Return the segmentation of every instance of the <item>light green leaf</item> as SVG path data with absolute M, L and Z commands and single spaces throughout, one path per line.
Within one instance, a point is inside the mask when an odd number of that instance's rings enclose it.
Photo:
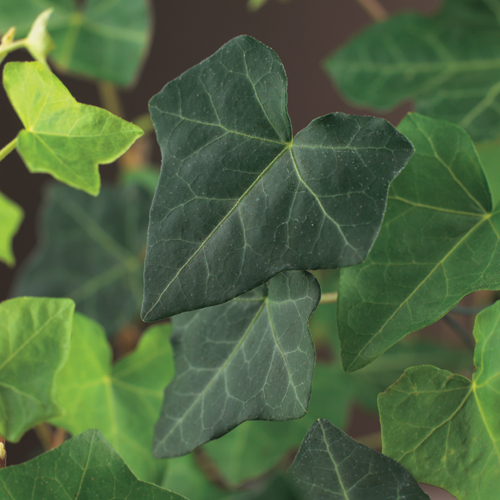
M 56 425 L 64 428 L 75 435 L 90 427 L 97 427 L 110 442 L 138 478 L 151 482 L 160 482 L 165 470 L 165 461 L 154 460 L 151 455 L 151 444 L 153 436 L 153 426 L 159 415 L 164 388 L 173 377 L 174 369 L 172 350 L 169 341 L 170 325 L 158 325 L 149 329 L 144 335 L 135 351 L 112 366 L 112 353 L 104 331 L 95 321 L 76 313 L 74 323 L 70 351 L 67 362 L 56 379 L 56 396 L 66 413 L 50 421 Z
M 500 206 L 493 209 L 489 188 L 474 146 L 468 135 L 456 125 L 413 114 L 408 116 L 400 125 L 400 130 L 407 135 L 416 148 L 416 153 L 402 174 L 391 185 L 385 219 L 377 241 L 367 259 L 362 265 L 342 270 L 339 293 L 339 328 L 344 368 L 351 372 L 368 364 L 407 334 L 436 322 L 469 293 L 477 290 L 500 289 Z
M 188 453 L 200 445 L 221 436 L 246 420 L 287 420 L 299 418 L 305 414 L 309 403 L 315 358 L 314 347 L 308 328 L 308 319 L 318 303 L 320 296 L 319 284 L 311 274 L 303 272 L 284 272 L 272 279 L 270 283 L 228 303 L 186 314 L 174 319 L 174 335 L 172 339 L 176 364 L 176 377 L 166 389 L 161 415 L 155 429 L 153 452 L 156 457 L 173 457 Z
M 33 58 L 42 63 L 46 64 L 46 59 L 48 55 L 55 47 L 55 45 L 47 30 L 47 23 L 54 9 L 50 8 L 42 12 L 36 19 L 31 28 L 31 29 L 26 38 L 25 46 L 32 56 Z
M 119 118 L 107 111 L 96 107 L 78 103 L 58 78 L 47 68 L 39 62 L 11 62 L 5 66 L 3 77 L 4 87 L 13 106 L 25 128 L 18 134 L 17 149 L 30 171 L 50 173 L 53 177 L 71 186 L 94 195 L 99 194 L 100 184 L 98 165 L 111 163 L 124 153 L 143 133 L 140 128 Z
M 427 115 L 452 121 L 465 128 L 476 139 L 494 138 L 500 134 L 500 29 L 497 0 L 447 0 L 439 13 L 431 17 L 410 13 L 399 15 L 385 22 L 376 23 L 367 30 L 356 37 L 326 61 L 325 69 L 344 95 L 356 104 L 386 109 L 408 99 L 414 100 L 418 111 Z
M 27 430 L 62 412 L 54 397 L 54 384 L 56 375 L 65 363 L 68 353 L 74 307 L 73 301 L 65 299 L 29 298 L 16 298 L 0 303 L 0 434 L 8 440 L 17 442 Z
M 12 247 L 12 241 L 20 226 L 24 217 L 24 212 L 20 206 L 1 193 L 0 194 L 0 260 L 9 266 L 15 265 L 15 259 Z
M 69 499 L 94 500 L 187 500 L 178 495 L 155 485 L 138 480 L 106 439 L 96 430 L 90 430 L 69 440 L 57 448 L 23 464 L 0 469 L 0 498 L 16 500 L 35 499 L 65 500 Z
M 129 85 L 133 83 L 146 56 L 150 41 L 152 20 L 148 0 L 86 0 L 83 4 L 77 0 L 19 0 L 15 2 L 2 2 L 0 6 L 0 32 L 5 32 L 11 26 L 16 26 L 19 35 L 28 34 L 29 24 L 45 9 L 55 8 L 49 23 L 49 31 L 55 41 L 56 49 L 51 56 L 58 69 L 77 73 L 89 77 L 112 82 L 121 85 Z
M 58 296 L 69 297 L 76 301 L 77 310 L 95 319 L 103 325 L 109 335 L 113 335 L 122 327 L 138 318 L 142 296 L 142 270 L 149 211 L 152 195 L 141 188 L 134 186 L 105 186 L 97 199 L 61 185 L 51 185 L 46 193 L 42 227 L 38 239 L 38 246 L 28 262 L 17 275 L 14 290 L 15 295 Z
M 497 140 L 493 141 L 482 143 L 476 145 L 478 155 L 480 159 L 492 196 L 493 206 L 497 206 L 500 201 L 500 142 Z
M 213 55 L 168 84 L 149 104 L 163 157 L 162 170 L 151 212 L 145 268 L 145 292 L 141 317 L 148 322 L 183 312 L 225 302 L 260 285 L 283 270 L 330 268 L 352 265 L 364 259 L 378 233 L 385 208 L 388 185 L 404 166 L 413 152 L 411 144 L 386 121 L 376 118 L 331 114 L 317 119 L 293 138 L 287 109 L 286 78 L 283 66 L 275 52 L 251 37 L 243 36 L 231 40 Z
M 287 476 L 307 500 L 339 499 L 348 500 L 429 500 L 428 496 L 421 490 L 417 483 L 401 465 L 387 457 L 357 442 L 326 420 L 320 419 L 314 424 L 305 438 L 293 463 L 287 472 Z
M 477 342 L 474 357 L 476 369 L 471 380 L 431 366 L 421 366 L 408 369 L 402 377 L 379 397 L 384 452 L 408 468 L 417 480 L 444 488 L 460 500 L 496 498 L 500 487 L 500 454 L 499 450 L 500 434 L 500 371 L 498 360 L 500 349 L 500 301 L 477 315 L 474 333 Z

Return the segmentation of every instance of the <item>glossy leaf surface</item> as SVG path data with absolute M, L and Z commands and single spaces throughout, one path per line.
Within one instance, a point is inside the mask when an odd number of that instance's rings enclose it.
M 393 460 L 355 441 L 328 421 L 321 419 L 314 424 L 305 438 L 293 463 L 288 470 L 287 476 L 296 484 L 299 491 L 309 500 L 337 499 L 350 500 L 429 500 L 429 498 L 420 488 L 417 483 L 403 467 Z
M 308 329 L 308 320 L 320 298 L 319 284 L 309 272 L 283 272 L 271 280 L 269 286 L 265 285 L 225 304 L 186 314 L 174 319 L 174 335 L 172 339 L 175 354 L 176 376 L 166 390 L 161 416 L 155 429 L 154 454 L 158 457 L 170 457 L 186 454 L 205 442 L 221 436 L 246 420 L 287 420 L 299 418 L 305 414 L 309 403 L 315 358 L 314 347 Z
M 242 36 L 231 40 L 212 56 L 168 84 L 149 104 L 163 158 L 162 171 L 152 207 L 145 267 L 145 291 L 142 316 L 148 322 L 183 312 L 224 302 L 256 287 L 283 270 L 329 268 L 352 265 L 364 259 L 378 232 L 385 208 L 388 185 L 403 167 L 412 153 L 411 144 L 386 121 L 376 118 L 331 114 L 317 119 L 293 138 L 287 109 L 286 80 L 284 69 L 276 53 L 251 37 Z
M 14 289 L 16 295 L 66 296 L 75 300 L 78 310 L 95 319 L 103 325 L 109 335 L 113 335 L 122 327 L 139 316 L 142 293 L 142 269 L 151 194 L 135 186 L 105 186 L 97 199 L 60 185 L 52 185 L 47 191 L 41 231 L 38 237 L 38 246 L 30 260 L 20 271 Z
M 0 470 L 0 497 L 14 500 L 37 499 L 65 500 L 70 499 L 115 500 L 187 500 L 182 497 L 155 485 L 138 480 L 106 439 L 96 430 L 90 430 L 69 440 L 57 448 L 21 465 L 11 466 Z
M 0 260 L 9 266 L 15 265 L 15 259 L 12 247 L 12 241 L 18 230 L 24 217 L 24 213 L 21 207 L 16 203 L 1 193 L 0 194 Z
M 17 149 L 30 171 L 48 173 L 58 180 L 96 196 L 100 189 L 100 179 L 98 165 L 111 163 L 123 154 L 143 133 L 140 128 L 119 118 L 104 109 L 78 103 L 58 78 L 46 67 L 38 62 L 11 62 L 5 66 L 3 77 L 4 87 L 13 106 L 25 128 L 18 134 Z
M 174 370 L 172 350 L 169 342 L 170 326 L 158 325 L 149 329 L 144 335 L 135 351 L 112 366 L 112 353 L 104 331 L 96 322 L 76 313 L 68 361 L 56 379 L 56 396 L 65 413 L 51 422 L 57 426 L 65 428 L 73 434 L 77 434 L 90 427 L 98 428 L 113 446 L 131 469 L 140 479 L 160 483 L 166 467 L 165 461 L 153 460 L 151 453 L 151 444 L 153 436 L 153 426 L 159 415 L 164 389 L 173 376 Z
M 494 138 L 500 134 L 500 29 L 497 0 L 447 0 L 439 13 L 432 17 L 406 13 L 376 24 L 356 37 L 326 61 L 326 69 L 335 83 L 350 100 L 360 105 L 388 108 L 408 99 L 414 100 L 418 111 L 424 114 L 454 122 L 465 128 L 476 139 Z
M 400 130 L 409 137 L 417 151 L 404 171 L 391 186 L 385 218 L 380 234 L 368 258 L 362 265 L 342 270 L 339 293 L 339 328 L 344 368 L 351 372 L 366 365 L 407 334 L 436 322 L 469 293 L 476 290 L 500 288 L 500 207 L 492 208 L 492 201 L 487 182 L 475 149 L 468 135 L 456 125 L 413 114 L 408 116 L 400 125 Z
M 8 440 L 17 442 L 27 430 L 62 412 L 54 396 L 54 384 L 56 375 L 62 367 L 67 358 L 71 333 L 74 305 L 73 301 L 65 299 L 27 298 L 18 298 L 0 302 L 0 434 Z
M 475 498 L 495 498 L 500 487 L 500 456 L 499 452 L 500 430 L 499 420 L 500 410 L 500 372 L 497 355 L 500 351 L 500 301 L 477 315 L 474 336 L 476 340 L 475 359 L 476 370 L 471 381 L 465 377 L 429 366 L 421 366 L 408 369 L 402 377 L 379 397 L 384 452 L 404 465 L 418 480 L 447 489 L 459 500 Z
M 15 2 L 3 2 L 0 6 L 0 32 L 5 32 L 10 26 L 16 26 L 18 35 L 24 35 L 28 33 L 30 23 L 46 8 L 55 8 L 48 26 L 57 48 L 51 55 L 58 68 L 101 80 L 106 80 L 121 85 L 129 85 L 134 81 L 147 52 L 149 44 L 151 24 L 148 0 L 88 0 L 82 4 L 77 0 L 20 0 Z

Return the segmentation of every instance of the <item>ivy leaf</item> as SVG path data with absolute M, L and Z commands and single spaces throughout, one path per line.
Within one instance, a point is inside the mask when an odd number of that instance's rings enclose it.
M 98 500 L 127 500 L 140 498 L 146 500 L 187 500 L 182 497 L 155 485 L 138 480 L 106 439 L 96 430 L 92 429 L 67 441 L 59 447 L 23 464 L 7 467 L 0 470 L 0 497 L 5 498 L 23 500 L 27 498 L 50 499 L 76 498 Z
M 221 436 L 246 420 L 287 420 L 299 418 L 306 413 L 309 402 L 315 359 L 314 346 L 310 337 L 307 321 L 320 299 L 319 285 L 313 276 L 304 272 L 284 272 L 274 278 L 270 283 L 226 304 L 186 314 L 174 320 L 173 342 L 176 364 L 176 375 L 172 383 L 167 387 L 160 419 L 156 425 L 153 452 L 156 457 L 173 457 L 188 453 L 200 445 Z
M 99 194 L 100 184 L 98 164 L 107 164 L 113 162 L 127 150 L 143 133 L 140 128 L 117 117 L 108 111 L 96 107 L 78 103 L 62 83 L 49 69 L 39 62 L 11 62 L 5 65 L 3 76 L 3 83 L 9 98 L 25 129 L 20 132 L 17 139 L 17 149 L 30 171 L 50 173 L 53 177 L 71 186 L 94 195 Z
M 336 498 L 348 500 L 422 500 L 430 499 L 420 488 L 417 483 L 403 467 L 391 459 L 357 442 L 326 420 L 320 419 L 312 427 L 304 440 L 294 461 L 286 474 L 296 485 L 298 490 L 309 500 L 318 500 L 328 498 Z
M 427 115 L 452 121 L 463 127 L 476 139 L 494 138 L 500 134 L 500 115 L 499 111 L 500 95 L 500 27 L 496 3 L 480 0 L 447 0 L 439 13 L 432 17 L 409 13 L 397 16 L 385 22 L 377 23 L 355 38 L 326 61 L 325 69 L 345 96 L 356 104 L 386 109 L 408 99 L 414 100 L 418 111 Z
M 0 227 L 0 260 L 9 266 L 15 265 L 15 259 L 12 247 L 12 241 L 20 226 L 24 216 L 24 212 L 20 206 L 1 193 L 0 194 L 0 218 L 1 222 Z
M 49 31 L 57 46 L 51 56 L 58 69 L 73 72 L 88 77 L 112 82 L 121 85 L 129 85 L 133 83 L 148 51 L 151 33 L 151 16 L 148 0 L 86 0 L 83 5 L 77 0 L 20 0 L 15 3 L 4 1 L 0 7 L 0 32 L 6 32 L 10 26 L 16 26 L 17 32 L 21 35 L 28 33 L 29 27 L 26 20 L 32 20 L 44 9 L 53 8 L 54 12 L 49 23 Z
M 500 349 L 500 301 L 477 315 L 474 336 L 477 342 L 474 357 L 476 369 L 471 380 L 431 366 L 420 366 L 408 369 L 402 377 L 379 397 L 384 452 L 399 461 L 412 472 L 418 480 L 444 488 L 460 500 L 475 498 L 494 498 L 500 486 L 498 471 L 500 464 L 498 445 L 500 430 L 498 414 L 500 387 L 498 356 Z
M 116 333 L 120 328 L 138 317 L 142 298 L 142 269 L 151 194 L 137 186 L 105 186 L 97 199 L 61 185 L 51 185 L 45 195 L 43 219 L 38 246 L 28 263 L 18 273 L 14 289 L 15 295 L 65 296 L 75 299 L 77 310 L 95 319 L 103 325 L 109 335 Z
M 54 9 L 50 8 L 42 12 L 35 20 L 27 36 L 25 45 L 27 50 L 29 51 L 33 58 L 42 63 L 46 64 L 47 55 L 54 50 L 55 45 L 47 30 L 47 24 Z
M 54 385 L 56 374 L 62 367 L 68 354 L 74 306 L 73 300 L 64 299 L 29 298 L 18 298 L 0 302 L 0 434 L 10 441 L 17 442 L 27 430 L 60 413 L 61 409 L 54 398 Z
M 412 145 L 386 121 L 376 118 L 331 114 L 317 119 L 293 138 L 289 117 L 286 110 L 286 78 L 284 69 L 276 53 L 253 38 L 244 36 L 231 40 L 212 56 L 168 84 L 149 104 L 163 157 L 162 169 L 151 212 L 145 268 L 145 292 L 141 317 L 148 322 L 183 312 L 225 302 L 260 285 L 283 270 L 329 268 L 352 265 L 364 259 L 378 233 L 385 208 L 388 185 L 404 166 L 412 153 Z
M 488 185 L 474 146 L 468 135 L 456 125 L 413 114 L 404 119 L 399 129 L 408 136 L 416 148 L 416 153 L 404 171 L 391 186 L 384 223 L 377 241 L 368 258 L 362 265 L 342 271 L 339 292 L 339 328 L 344 368 L 348 371 L 354 371 L 368 364 L 407 334 L 436 322 L 469 293 L 478 290 L 500 288 L 500 206 L 493 209 Z
M 112 366 L 112 352 L 101 325 L 77 313 L 74 320 L 73 332 L 68 360 L 56 379 L 56 393 L 58 401 L 65 411 L 63 415 L 51 420 L 54 425 L 65 428 L 75 435 L 92 426 L 98 428 L 114 447 L 134 473 L 141 479 L 151 482 L 160 482 L 165 470 L 165 462 L 154 460 L 151 455 L 151 444 L 153 436 L 153 426 L 159 415 L 164 388 L 173 377 L 174 369 L 172 350 L 169 341 L 170 325 L 159 325 L 149 329 L 144 335 L 135 351 Z

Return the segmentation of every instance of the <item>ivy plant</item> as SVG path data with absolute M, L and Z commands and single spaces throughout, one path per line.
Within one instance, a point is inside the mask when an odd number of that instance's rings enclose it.
M 151 16 L 147 0 L 23 0 L 0 3 L 1 58 L 5 94 L 24 127 L 0 149 L 0 161 L 16 150 L 29 171 L 51 175 L 40 212 L 37 248 L 17 271 L 10 299 L 0 302 L 0 497 L 16 499 L 49 498 L 236 500 L 280 499 L 287 500 L 422 500 L 429 498 L 417 481 L 445 488 L 459 500 L 494 499 L 500 486 L 498 358 L 500 351 L 500 308 L 495 291 L 500 290 L 499 68 L 500 6 L 496 0 L 447 0 L 435 15 L 405 14 L 377 22 L 330 56 L 323 66 L 337 86 L 352 102 L 385 109 L 411 98 L 417 109 L 395 125 L 380 117 L 328 113 L 294 134 L 287 108 L 287 76 L 277 53 L 251 36 L 239 36 L 169 83 L 149 101 L 150 118 L 139 115 L 133 123 L 123 120 L 117 87 L 136 81 L 151 38 Z M 10 267 L 16 263 L 12 242 L 23 220 L 23 207 L 0 192 L 0 261 Z M 77 102 L 52 68 L 95 80 L 105 109 Z M 355 439 L 345 434 L 353 402 L 380 416 L 381 432 Z M 9 448 L 33 428 L 46 452 L 22 464 L 9 465 Z M 441 343 L 414 333 L 444 318 L 461 337 Z M 160 167 L 154 165 L 144 141 L 154 129 L 162 158 Z M 98 166 L 116 162 L 120 171 L 115 182 L 102 184 Z M 468 294 L 489 290 L 481 307 L 459 304 Z M 457 314 L 477 315 L 473 334 L 455 318 Z M 3 61 L 17 49 L 25 49 L 34 61 Z M 375 0 L 358 2 L 370 12 L 386 12 Z M 248 9 L 257 10 L 267 2 L 251 0 Z

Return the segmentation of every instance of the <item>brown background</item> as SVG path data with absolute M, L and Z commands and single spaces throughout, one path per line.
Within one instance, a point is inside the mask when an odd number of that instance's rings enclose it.
M 285 5 L 273 0 L 256 13 L 247 12 L 245 0 L 154 0 L 155 30 L 150 55 L 144 66 L 144 70 L 136 86 L 122 92 L 127 118 L 131 119 L 147 111 L 147 103 L 166 83 L 210 55 L 230 39 L 241 34 L 251 35 L 274 49 L 281 58 L 289 77 L 289 110 L 295 133 L 303 128 L 314 118 L 335 111 L 363 114 L 380 114 L 366 109 L 356 109 L 345 103 L 332 86 L 320 66 L 322 60 L 331 52 L 372 21 L 356 0 L 293 0 Z M 23 206 L 27 216 L 15 241 L 15 253 L 20 264 L 35 244 L 34 220 L 42 186 L 49 176 L 29 174 L 17 154 L 13 154 L 0 164 L 0 190 Z M 10 141 L 21 127 L 4 94 L 0 98 L 0 148 Z M 63 81 L 80 102 L 99 105 L 98 93 L 91 82 L 63 76 Z M 438 0 L 379 0 L 392 13 L 410 9 L 429 13 L 439 5 Z M 14 271 L 0 263 L 0 300 L 7 298 Z M 357 435 L 373 430 L 374 423 L 356 413 L 353 426 Z M 384 116 L 394 124 L 398 123 L 410 106 L 406 104 Z M 100 168 L 104 179 L 112 179 L 117 171 L 112 165 Z M 20 455 L 21 447 L 11 453 L 11 460 L 27 460 Z M 449 499 L 453 497 L 433 490 L 433 499 Z M 154 158 L 159 163 L 159 151 L 155 147 Z M 9 57 L 22 59 L 26 56 L 21 53 Z M 25 450 L 29 443 L 29 436 L 24 442 Z

